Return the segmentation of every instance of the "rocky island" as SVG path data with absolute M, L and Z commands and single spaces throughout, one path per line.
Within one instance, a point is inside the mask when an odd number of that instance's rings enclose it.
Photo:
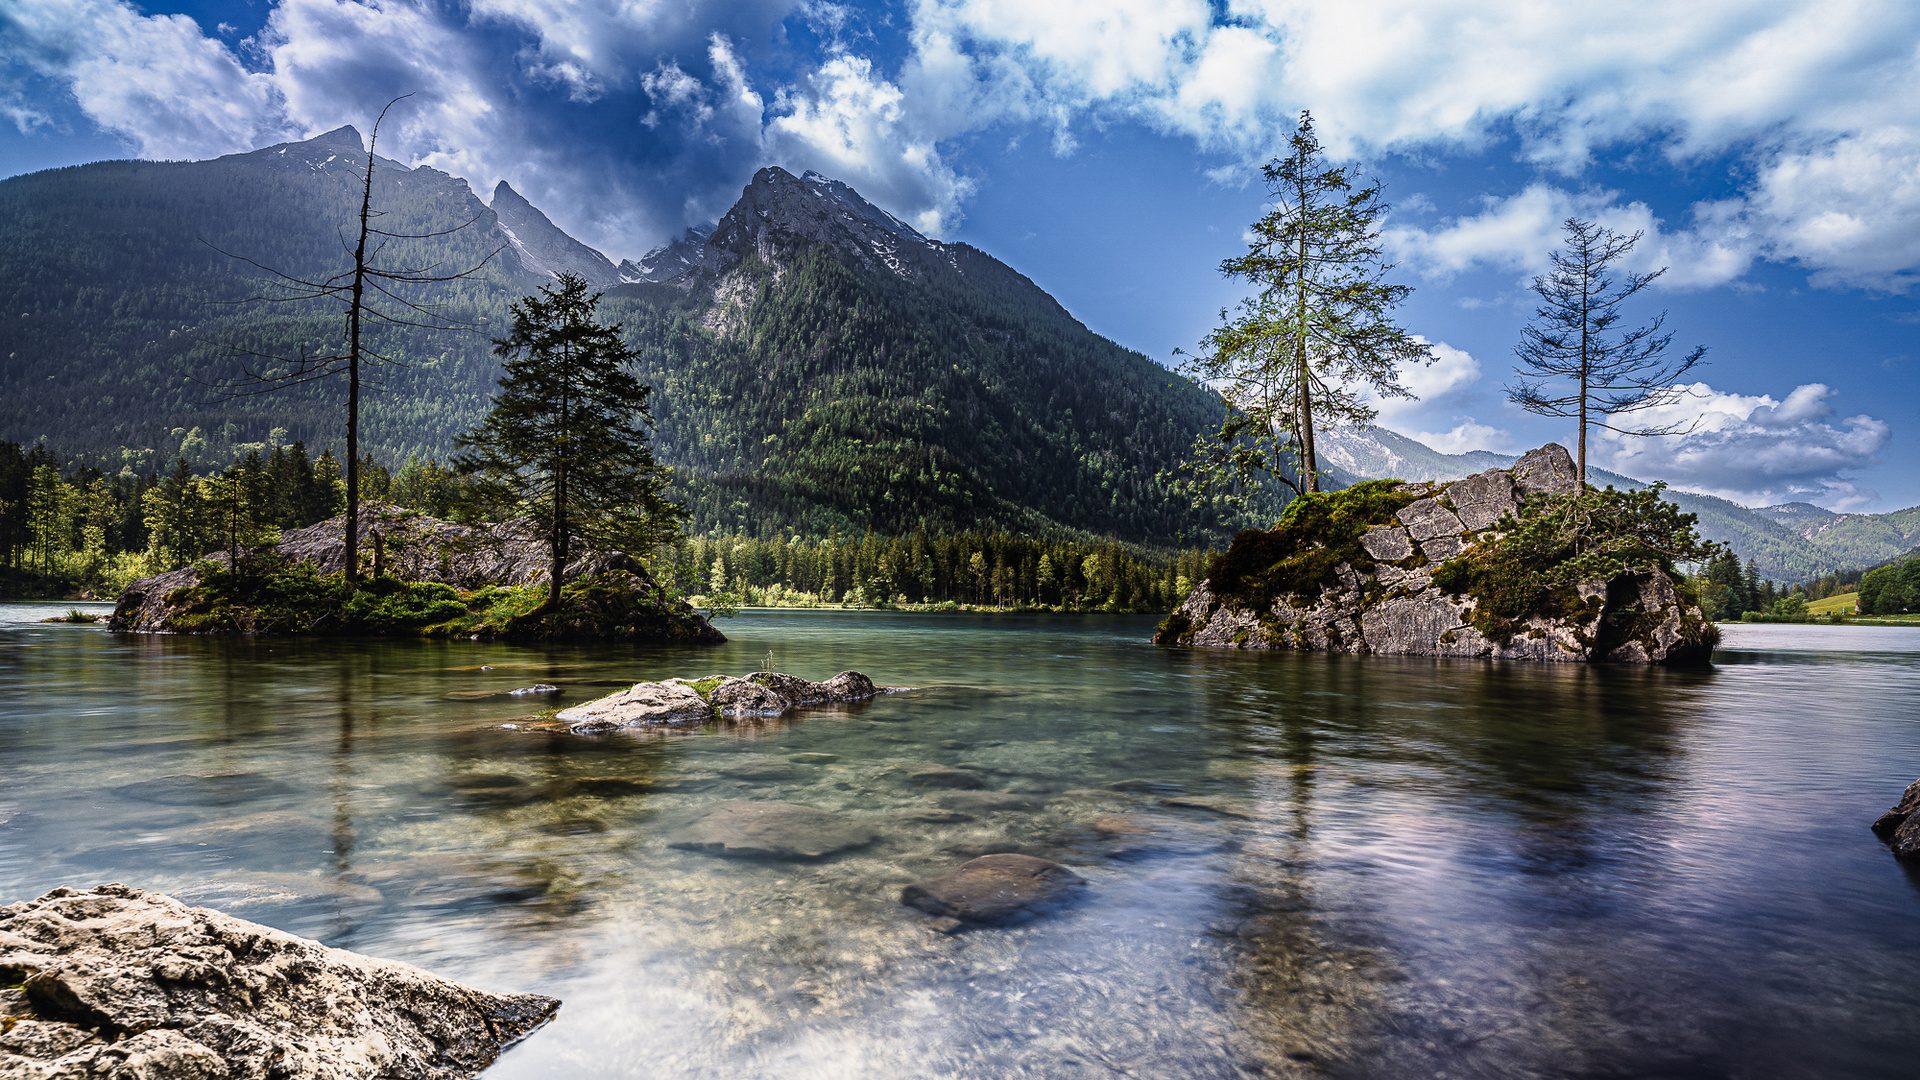
M 354 1080 L 390 1077 L 442 1080 L 474 1076 L 494 1062 L 502 1050 L 550 1020 L 561 1002 L 534 994 L 493 994 L 452 983 L 410 966 L 363 956 L 126 885 L 111 884 L 84 891 L 64 888 L 0 909 L 0 1076 L 57 1080 L 101 1077 L 131 1080 L 210 1080 L 227 1077 L 274 1077 L 289 1080 Z
M 1706 662 L 1719 635 L 1673 567 L 1706 551 L 1692 530 L 1692 518 L 1658 499 L 1658 490 L 1623 492 L 1583 489 L 1566 448 L 1553 443 L 1525 454 L 1511 469 L 1493 469 L 1450 483 L 1365 482 L 1347 490 L 1296 497 L 1273 529 L 1241 532 L 1192 594 L 1161 626 L 1154 640 L 1164 645 L 1329 651 L 1363 654 L 1496 658 L 1562 662 L 1613 661 L 1677 665 Z
M 348 633 L 527 639 L 724 642 L 726 638 L 690 605 L 662 591 L 642 562 L 622 552 L 585 552 L 566 567 L 561 604 L 530 619 L 545 596 L 550 554 L 536 527 L 524 520 L 486 527 L 465 526 L 389 505 L 365 504 L 361 510 L 362 585 L 350 594 L 343 588 L 345 515 L 285 533 L 275 545 L 257 550 L 213 553 L 192 566 L 133 582 L 121 594 L 107 628 L 119 632 L 213 634 Z

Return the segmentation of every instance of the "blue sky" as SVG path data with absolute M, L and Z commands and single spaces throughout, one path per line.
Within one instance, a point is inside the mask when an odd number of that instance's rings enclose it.
M 817 0 L 155 0 L 0 0 L 0 175 L 111 157 L 205 158 L 365 121 L 392 94 L 415 93 L 383 137 L 383 152 L 466 176 L 482 194 L 505 178 L 570 231 L 616 258 L 637 256 L 691 223 L 714 219 L 763 163 L 835 175 L 933 236 L 973 243 L 1025 272 L 1096 330 L 1163 361 L 1194 345 L 1238 292 L 1215 271 L 1262 208 L 1257 172 L 1301 108 L 1312 108 L 1331 151 L 1374 172 L 1395 207 L 1386 231 L 1400 279 L 1416 287 L 1402 321 L 1440 347 L 1438 364 L 1406 374 L 1422 399 L 1388 407 L 1381 422 L 1447 450 L 1513 450 L 1571 436 L 1569 423 L 1516 413 L 1500 393 L 1537 273 L 1568 214 L 1642 232 L 1638 269 L 1671 268 L 1636 316 L 1667 310 L 1677 349 L 1706 344 L 1710 362 L 1671 419 L 1699 422 L 1691 435 L 1659 440 L 1599 439 L 1596 463 L 1756 505 L 1802 498 L 1841 510 L 1895 510 L 1920 500 L 1920 4 L 1828 1 L 1622 0 L 1606 5 L 1409 0 L 1112 0 L 1084 4 L 1002 0 L 923 0 L 847 5 Z

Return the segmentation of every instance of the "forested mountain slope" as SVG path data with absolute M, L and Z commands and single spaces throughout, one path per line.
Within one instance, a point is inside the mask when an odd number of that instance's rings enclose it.
M 1056 528 L 1166 545 L 1200 540 L 1215 523 L 1187 508 L 1156 479 L 1218 415 L 1216 401 L 1146 358 L 1091 333 L 1035 284 L 975 248 L 929 240 L 835 180 L 764 169 L 715 229 L 696 228 L 639 261 L 619 265 L 572 239 L 503 182 L 488 207 L 458 178 L 381 159 L 374 174 L 380 230 L 443 236 L 385 241 L 382 264 L 447 272 L 485 262 L 476 276 L 412 295 L 472 329 L 443 333 L 396 326 L 375 331 L 371 345 L 399 362 L 376 370 L 363 409 L 362 444 L 395 466 L 411 454 L 441 458 L 484 411 L 499 367 L 489 344 L 513 300 L 568 269 L 612 287 L 602 314 L 624 322 L 656 392 L 657 443 L 662 459 L 681 468 L 696 527 L 769 535 L 787 530 Z M 256 264 L 306 278 L 345 270 L 366 156 L 358 133 L 347 127 L 315 139 L 202 162 L 106 162 L 0 180 L 0 438 L 115 458 L 124 446 L 141 472 L 196 453 L 199 468 L 224 467 L 226 447 L 263 440 L 275 428 L 318 449 L 340 441 L 343 389 L 330 382 L 259 396 L 227 397 L 218 388 L 249 363 L 241 354 L 337 351 L 344 326 L 339 303 L 241 303 L 270 289 Z
M 237 256 L 297 277 L 324 278 L 351 266 L 350 242 L 367 157 L 356 130 L 343 128 L 314 139 L 201 162 L 110 161 L 0 180 L 0 438 L 29 442 L 44 438 L 67 453 L 161 446 L 172 428 L 224 431 L 256 441 L 276 426 L 319 446 L 338 440 L 342 420 L 338 387 L 324 386 L 257 397 L 227 397 L 216 388 L 248 364 L 235 350 L 280 354 L 337 350 L 344 330 L 339 304 L 237 304 L 270 288 L 262 272 Z M 386 240 L 379 261 L 390 267 L 437 267 L 441 273 L 486 263 L 475 278 L 408 295 L 438 302 L 450 318 L 475 322 L 480 332 L 442 333 L 374 327 L 370 344 L 403 364 L 376 373 L 364 430 L 366 444 L 388 455 L 442 449 L 447 433 L 472 423 L 497 370 L 484 331 L 512 299 L 545 277 L 528 269 L 488 208 L 456 177 L 381 159 L 375 171 L 374 205 L 386 211 L 375 227 L 394 233 L 452 232 L 426 240 Z
M 1044 528 L 1050 523 L 1142 541 L 1199 540 L 1206 523 L 1156 480 L 1218 416 L 1216 401 L 1155 363 L 1090 332 L 1027 278 L 971 246 L 930 241 L 834 180 L 763 169 L 705 243 L 698 265 L 674 283 L 628 285 L 610 293 L 608 311 L 626 320 L 662 393 L 661 449 L 694 476 L 695 509 L 704 519 L 751 532 L 763 522 L 802 521 L 812 529 L 872 527 L 886 533 L 979 527 Z

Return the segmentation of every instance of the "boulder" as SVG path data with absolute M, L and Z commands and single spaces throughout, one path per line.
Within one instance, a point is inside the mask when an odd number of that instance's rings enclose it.
M 129 886 L 112 884 L 85 891 L 59 888 L 35 900 L 0 908 L 0 986 L 0 1011 L 10 1014 L 0 1037 L 0 1076 L 64 1080 L 97 1077 L 136 1080 L 187 1080 L 267 1076 L 297 1080 L 403 1077 L 431 1080 L 474 1076 L 494 1062 L 502 1050 L 548 1021 L 561 1003 L 535 994 L 491 994 L 443 980 L 413 967 L 356 954 Z
M 844 671 L 828 680 L 818 683 L 780 672 L 755 672 L 741 678 L 715 677 L 696 682 L 680 679 L 636 684 L 629 689 L 559 711 L 555 718 L 579 735 L 628 728 L 688 726 L 720 718 L 774 717 L 804 707 L 866 700 L 886 691 L 860 672 Z
M 1506 470 L 1492 469 L 1449 485 L 1446 493 L 1455 513 L 1467 530 L 1481 530 L 1491 526 L 1507 513 L 1518 511 L 1521 501 L 1514 475 Z
M 1396 515 L 1407 528 L 1408 533 L 1415 541 L 1424 541 L 1443 536 L 1458 536 L 1466 529 L 1459 517 L 1443 506 L 1437 498 L 1427 497 L 1414 502 L 1398 511 Z
M 1562 446 L 1551 443 L 1525 453 L 1509 471 L 1513 479 L 1515 494 L 1522 499 L 1537 493 L 1558 495 L 1576 492 L 1579 488 L 1577 467 L 1570 453 Z
M 1873 823 L 1871 828 L 1875 835 L 1889 845 L 1895 855 L 1904 859 L 1920 859 L 1920 780 L 1916 780 L 1905 792 L 1897 804 Z
M 737 858 L 784 860 L 813 860 L 867 845 L 878 837 L 874 830 L 836 814 L 803 805 L 782 802 L 726 801 L 717 805 L 669 841 L 672 847 Z
M 941 918 L 976 924 L 997 924 L 1024 918 L 1066 901 L 1087 884 L 1086 880 L 1059 864 L 1032 856 L 1009 853 L 987 855 L 967 861 L 951 873 L 905 886 L 900 902 Z
M 1357 537 L 1286 539 L 1282 530 L 1242 533 L 1217 566 L 1221 580 L 1204 580 L 1160 627 L 1157 643 L 1193 646 L 1331 651 L 1359 654 L 1470 657 L 1558 662 L 1705 663 L 1718 633 L 1665 570 L 1636 571 L 1566 589 L 1528 615 L 1485 613 L 1458 571 L 1501 537 L 1498 526 L 1532 494 L 1566 494 L 1577 489 L 1573 461 L 1565 449 L 1552 444 L 1526 453 L 1511 470 L 1491 470 L 1450 483 L 1391 484 L 1348 504 L 1347 512 L 1367 514 Z M 1312 567 L 1314 579 L 1303 583 L 1296 568 L 1276 577 L 1277 567 Z M 1338 558 L 1313 552 L 1328 543 L 1342 544 Z M 1262 594 L 1268 581 L 1288 581 L 1284 592 Z M 1436 579 L 1464 591 L 1447 592 Z
M 714 719 L 714 709 L 689 682 L 677 679 L 664 682 L 639 683 L 626 690 L 559 711 L 555 717 L 576 734 L 591 734 L 619 729 L 661 726 L 676 727 L 702 724 Z
M 1394 562 L 1410 558 L 1414 551 L 1407 529 L 1403 527 L 1381 525 L 1372 527 L 1362 536 L 1361 544 L 1371 558 L 1384 562 Z

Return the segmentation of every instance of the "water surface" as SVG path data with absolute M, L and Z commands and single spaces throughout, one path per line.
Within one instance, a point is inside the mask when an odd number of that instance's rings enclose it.
M 1714 669 L 1701 672 L 1153 649 L 1150 619 L 756 612 L 723 624 L 733 642 L 719 648 L 531 648 L 467 642 L 248 641 L 126 636 L 35 621 L 70 605 L 0 605 L 0 902 L 112 879 L 183 894 L 242 915 L 494 989 L 535 990 L 565 999 L 558 1020 L 510 1052 L 488 1077 L 1907 1077 L 1920 1047 L 1920 884 L 1864 828 L 1920 771 L 1920 629 L 1732 625 Z M 817 679 L 848 668 L 915 690 L 854 707 L 685 734 L 580 738 L 509 729 L 547 701 L 491 694 L 544 681 L 578 702 L 637 679 L 746 671 L 766 665 Z M 1090 880 L 1082 903 L 1021 926 L 945 935 L 896 900 L 903 884 L 1002 849 L 1054 857 Z M 845 814 L 879 831 L 872 846 L 813 863 L 738 862 L 667 846 L 676 829 L 722 799 L 786 800 Z M 965 769 L 1011 810 L 909 778 L 928 762 Z

